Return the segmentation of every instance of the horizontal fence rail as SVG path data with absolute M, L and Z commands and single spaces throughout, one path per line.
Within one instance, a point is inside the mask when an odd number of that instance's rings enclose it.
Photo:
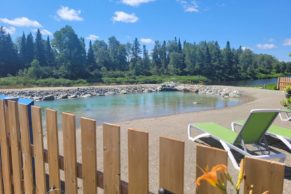
M 42 118 L 41 109 L 36 106 L 31 106 L 31 115 L 29 115 L 29 107 L 25 105 L 19 105 L 14 101 L 0 101 L 0 144 L 1 148 L 0 165 L 0 193 L 15 194 L 21 193 L 42 194 L 59 194 L 63 193 L 70 194 L 78 193 L 91 194 L 97 193 L 97 188 L 103 189 L 105 194 L 119 193 L 124 194 L 173 193 L 180 194 L 184 193 L 184 171 L 185 159 L 185 142 L 174 139 L 160 136 L 159 143 L 159 182 L 160 187 L 159 191 L 151 192 L 149 188 L 149 134 L 136 129 L 128 129 L 128 182 L 121 181 L 121 165 L 120 126 L 111 124 L 103 124 L 103 173 L 97 170 L 97 159 L 102 153 L 97 153 L 96 121 L 88 118 L 81 118 L 81 137 L 76 136 L 76 119 L 74 114 L 68 113 L 62 113 L 63 155 L 59 154 L 60 145 L 56 110 L 46 109 L 46 136 L 44 136 L 44 130 L 42 126 Z M 245 194 L 252 183 L 256 193 L 265 190 L 278 194 L 283 192 L 284 165 L 277 163 L 246 158 L 245 183 Z M 196 166 L 196 178 L 203 173 L 199 169 L 206 166 L 211 167 L 217 164 L 227 164 L 227 153 L 218 149 L 197 145 Z M 207 194 L 218 192 L 204 182 L 195 192 Z M 76 139 L 80 137 L 81 156 L 83 162 L 77 162 Z M 78 179 L 82 180 L 82 187 L 78 187 Z M 260 172 L 264 172 L 262 177 Z M 29 125 L 32 120 L 32 126 Z

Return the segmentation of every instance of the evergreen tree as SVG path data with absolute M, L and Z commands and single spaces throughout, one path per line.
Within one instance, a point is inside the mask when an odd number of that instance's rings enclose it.
M 3 27 L 0 27 L 0 76 L 7 76 L 8 74 L 15 75 L 18 71 L 20 67 L 19 64 L 17 53 L 17 51 L 14 44 L 13 43 L 10 35 L 5 32 Z
M 20 47 L 19 50 L 19 57 L 21 65 L 21 69 L 25 67 L 25 64 L 27 60 L 26 59 L 26 37 L 24 33 L 23 32 L 21 39 L 21 41 L 19 47 Z
M 142 58 L 143 70 L 145 75 L 149 75 L 150 73 L 150 63 L 151 63 L 148 52 L 145 45 L 143 45 L 143 60 Z
M 33 37 L 32 33 L 29 33 L 26 39 L 25 54 L 26 54 L 25 59 L 25 67 L 29 67 L 34 58 L 34 44 Z
M 223 62 L 224 66 L 223 71 L 225 72 L 224 76 L 224 80 L 225 78 L 228 79 L 233 79 L 234 77 L 233 78 L 234 66 L 234 57 L 230 46 L 230 42 L 228 41 L 227 40 L 226 46 L 223 51 Z
M 39 29 L 38 29 L 36 34 L 35 43 L 35 59 L 39 61 L 40 66 L 45 66 L 47 65 L 45 55 L 44 41 L 43 41 L 41 33 Z
M 50 39 L 48 36 L 47 39 L 45 46 L 45 52 L 46 64 L 51 67 L 56 66 L 56 64 L 54 52 L 51 46 Z
M 105 41 L 97 40 L 96 40 L 93 45 L 93 49 L 95 57 L 96 65 L 97 63 L 97 68 L 109 70 L 111 67 L 111 60 L 108 48 L 108 46 Z
M 155 41 L 155 43 L 152 53 L 152 70 L 153 74 L 158 75 L 161 73 L 161 69 L 162 65 L 160 53 L 161 46 L 159 42 L 160 41 Z
M 137 38 L 135 38 L 135 39 L 132 46 L 131 53 L 130 65 L 130 69 L 133 73 L 135 75 L 142 75 L 144 73 L 142 65 L 142 60 L 140 56 L 141 52 L 140 46 L 139 42 Z

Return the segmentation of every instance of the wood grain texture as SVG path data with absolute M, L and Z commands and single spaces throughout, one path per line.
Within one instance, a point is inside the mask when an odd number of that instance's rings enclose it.
M 96 143 L 96 121 L 94 120 L 89 119 L 85 118 L 81 118 L 81 137 L 82 143 L 81 141 L 82 147 L 82 164 L 83 186 L 83 193 L 86 194 L 96 194 L 97 192 L 97 176 L 96 172 L 97 168 Z
M 35 192 L 38 194 L 42 194 L 47 192 L 46 189 L 45 165 L 44 158 L 43 136 L 42 120 L 41 111 L 40 107 L 34 106 L 31 107 L 32 121 L 33 135 L 34 149 L 35 169 L 35 182 L 36 180 Z
M 30 132 L 29 122 L 28 107 L 27 105 L 19 105 L 19 119 L 20 125 L 22 153 L 23 161 L 23 165 L 24 185 L 24 192 L 27 193 L 33 193 L 34 191 L 33 178 L 32 159 L 31 147 Z
M 76 130 L 75 119 L 75 115 L 68 113 L 62 113 L 63 138 L 64 152 L 64 159 L 65 179 L 65 193 L 68 194 L 77 194 L 77 165 L 76 160 L 77 162 L 76 153 Z
M 284 164 L 272 161 L 261 160 L 248 157 L 246 157 L 245 162 L 245 169 L 244 194 L 248 194 L 252 184 L 253 186 L 253 192 L 254 194 L 258 193 L 262 193 L 266 191 L 269 191 L 269 193 L 274 194 L 283 194 L 284 172 L 285 168 Z
M 58 132 L 57 117 L 57 112 L 53 110 L 47 108 L 46 113 L 46 119 L 47 133 L 48 153 L 49 176 L 49 187 L 53 194 L 60 194 L 61 192 L 60 181 L 59 160 L 58 162 L 59 152 Z
M 10 151 L 7 139 L 8 134 L 7 131 L 7 122 L 6 124 L 7 118 L 7 110 L 5 107 L 4 101 L 0 100 L 0 134 L 1 148 L 1 152 L 2 172 L 3 179 L 4 193 L 7 194 L 12 194 L 12 185 L 11 168 Z
M 197 144 L 196 149 L 196 179 L 203 174 L 201 168 L 204 169 L 207 167 L 210 169 L 214 166 L 218 164 L 223 164 L 227 166 L 227 159 L 228 161 L 227 153 L 226 151 L 219 149 L 201 145 Z M 204 181 L 202 181 L 200 186 L 196 188 L 196 194 L 215 193 L 222 193 L 220 190 L 210 185 Z
M 103 156 L 104 162 L 103 161 L 104 166 L 104 193 L 107 194 L 120 194 L 120 127 L 115 125 L 108 124 L 104 124 L 103 127 L 103 150 L 104 158 Z
M 173 193 L 178 194 L 183 194 L 184 192 L 184 142 L 173 139 L 162 137 L 160 137 L 160 151 L 159 153 L 160 157 L 159 162 L 160 160 L 159 167 L 159 176 L 160 188 L 163 188 Z
M 21 152 L 20 143 L 19 145 L 20 139 L 19 122 L 18 111 L 18 107 L 17 102 L 13 101 L 8 101 L 8 116 L 10 132 L 11 144 L 11 156 L 13 173 L 13 177 L 14 193 L 17 194 L 21 194 L 23 193 L 22 182 L 21 180 L 23 179 L 22 172 Z
M 148 194 L 149 190 L 149 144 L 148 133 L 143 132 L 131 129 L 129 129 L 128 132 L 128 180 L 129 178 L 128 188 L 129 194 L 133 194 L 137 193 L 142 194 Z

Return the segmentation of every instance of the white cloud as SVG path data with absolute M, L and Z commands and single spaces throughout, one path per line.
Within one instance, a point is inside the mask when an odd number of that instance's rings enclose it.
M 98 39 L 99 37 L 99 36 L 92 34 L 89 35 L 85 38 L 88 40 L 94 41 Z
M 266 43 L 264 44 L 258 44 L 256 45 L 258 49 L 260 49 L 267 50 L 276 48 L 276 45 L 271 43 Z
M 73 9 L 70 8 L 65 6 L 61 6 L 61 8 L 57 10 L 57 14 L 60 19 L 70 21 L 81 21 L 84 19 L 79 15 L 81 14 L 81 10 L 77 10 Z
M 12 26 L 8 27 L 3 27 L 4 32 L 11 35 L 15 33 L 16 32 L 16 28 Z
M 149 44 L 153 44 L 155 42 L 150 38 L 141 38 L 140 40 L 142 44 L 149 45 Z
M 46 29 L 40 29 L 40 33 L 44 36 L 52 36 L 53 35 L 52 32 L 51 32 Z M 34 29 L 33 32 L 37 32 L 38 29 Z
M 133 23 L 137 22 L 139 18 L 133 13 L 131 14 L 129 14 L 125 12 L 120 11 L 116 11 L 114 16 L 113 17 L 113 21 L 120 22 L 129 23 Z
M 156 0 L 121 0 L 122 3 L 130 6 L 138 6 L 142 4 L 147 3 L 154 1 Z
M 185 12 L 199 12 L 199 7 L 196 1 L 194 0 L 175 0 L 182 5 Z
M 42 25 L 37 21 L 28 19 L 27 17 L 19 17 L 21 18 L 10 19 L 4 18 L 0 18 L 0 22 L 12 25 L 12 26 L 27 27 L 42 27 Z
M 285 39 L 283 43 L 284 46 L 291 46 L 291 38 L 287 39 Z

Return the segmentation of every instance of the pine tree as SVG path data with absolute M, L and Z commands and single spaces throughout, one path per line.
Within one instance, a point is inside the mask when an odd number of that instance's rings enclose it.
M 13 43 L 10 35 L 5 32 L 3 27 L 0 27 L 0 76 L 7 76 L 8 74 L 15 75 L 17 75 L 16 74 L 20 68 L 17 53 L 17 51 L 14 44 Z
M 29 67 L 34 58 L 34 44 L 33 37 L 32 33 L 30 33 L 27 35 L 25 49 L 26 50 L 25 53 L 26 54 L 25 59 L 25 67 Z
M 140 44 L 137 38 L 135 38 L 135 39 L 132 46 L 131 52 L 130 69 L 133 73 L 135 75 L 142 75 L 144 73 L 143 70 L 142 65 L 142 61 L 140 55 L 141 51 L 140 46 Z
M 90 40 L 89 44 L 89 48 L 88 49 L 86 63 L 88 72 L 91 72 L 97 69 L 98 69 L 97 66 L 95 59 L 94 50 L 93 52 L 92 43 Z
M 47 39 L 45 46 L 46 44 L 45 48 L 45 52 L 46 64 L 51 67 L 56 66 L 56 64 L 54 52 L 52 49 L 50 41 L 50 39 L 48 36 Z
M 151 63 L 148 52 L 145 45 L 143 45 L 143 60 L 142 58 L 143 70 L 145 75 L 149 75 L 150 73 L 150 63 Z
M 45 66 L 47 65 L 45 55 L 45 51 L 44 44 L 40 30 L 38 29 L 36 34 L 35 43 L 35 59 L 39 61 L 40 66 Z

